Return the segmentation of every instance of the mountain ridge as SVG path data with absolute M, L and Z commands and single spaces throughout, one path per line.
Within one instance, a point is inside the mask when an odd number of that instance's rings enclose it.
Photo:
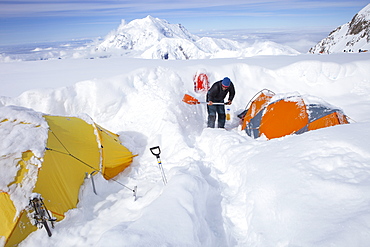
M 268 46 L 266 51 L 259 49 L 252 49 L 248 44 L 239 42 L 224 38 L 220 39 L 208 37 L 199 37 L 189 32 L 185 27 L 180 24 L 171 24 L 165 20 L 153 17 L 149 15 L 142 19 L 136 19 L 128 23 L 123 20 L 117 29 L 108 34 L 102 42 L 95 47 L 95 52 L 108 52 L 123 53 L 128 56 L 138 57 L 148 59 L 174 59 L 178 60 L 187 59 L 198 59 L 228 57 L 248 57 L 256 55 L 287 55 L 298 54 L 300 53 L 290 47 L 271 42 L 260 42 L 265 44 L 259 47 Z
M 325 38 L 319 42 L 313 47 L 309 51 L 309 53 L 318 54 L 326 54 L 344 52 L 360 52 L 365 51 L 370 49 L 370 4 L 359 11 L 352 19 L 352 20 L 338 27 L 334 30 Z

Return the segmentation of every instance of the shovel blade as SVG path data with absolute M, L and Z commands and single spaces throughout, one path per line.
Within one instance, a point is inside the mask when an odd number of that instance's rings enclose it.
M 186 103 L 191 105 L 200 104 L 200 102 L 195 98 L 187 94 L 185 94 L 182 101 Z

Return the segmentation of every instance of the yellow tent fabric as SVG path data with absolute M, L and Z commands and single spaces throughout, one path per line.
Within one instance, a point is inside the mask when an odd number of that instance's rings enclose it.
M 0 237 L 7 238 L 3 240 L 6 242 L 6 246 L 17 246 L 18 243 L 26 238 L 31 232 L 36 230 L 37 228 L 31 224 L 27 216 L 27 212 L 23 209 L 17 217 L 17 211 L 11 199 L 9 194 L 5 192 L 0 192 L 0 206 L 1 204 L 0 213 Z M 26 167 L 26 165 L 34 155 L 31 151 L 27 151 L 22 153 L 22 159 L 18 163 L 20 168 L 14 181 L 8 185 L 9 187 L 13 184 L 20 184 L 24 178 L 25 174 L 27 174 L 28 170 Z
M 16 214 L 16 210 L 12 201 L 10 198 L 9 194 L 5 192 L 0 192 L 0 198 L 1 206 L 2 210 L 0 210 L 0 217 L 1 221 L 0 228 L 0 234 L 3 236 L 10 236 L 16 224 L 14 220 L 14 215 Z
M 54 217 L 63 217 L 63 213 L 74 207 L 78 201 L 78 190 L 84 179 L 86 172 L 90 173 L 95 170 L 99 170 L 100 158 L 99 147 L 96 140 L 93 126 L 78 118 L 70 118 L 55 116 L 44 116 L 50 128 L 49 135 L 47 142 L 43 165 L 39 172 L 34 192 L 41 194 L 45 199 L 45 206 L 57 216 Z M 81 162 L 82 161 L 89 165 L 88 166 Z
M 117 135 L 105 129 L 94 123 L 90 124 L 79 118 L 73 117 L 51 116 L 44 116 L 49 128 L 47 142 L 42 164 L 37 173 L 37 180 L 34 187 L 33 192 L 41 194 L 44 199 L 45 207 L 59 220 L 64 219 L 64 213 L 70 209 L 76 207 L 78 200 L 79 189 L 84 180 L 86 173 L 90 174 L 94 171 L 100 171 L 106 179 L 113 178 L 131 164 L 134 156 L 127 148 L 121 145 Z M 31 225 L 25 209 L 18 213 L 11 199 L 11 196 L 6 192 L 0 192 L 0 240 L 0 247 L 2 241 L 8 246 L 15 246 L 29 235 L 33 231 L 37 229 L 35 226 Z M 18 163 L 20 167 L 13 181 L 8 187 L 13 184 L 13 187 L 22 182 L 28 171 L 26 167 L 25 162 L 32 165 L 33 153 L 29 151 L 22 153 L 22 158 Z
M 22 211 L 18 217 L 14 219 L 11 233 L 10 234 L 6 240 L 6 242 L 5 247 L 10 247 L 16 246 L 22 241 L 31 233 L 36 230 L 38 230 L 36 226 L 32 225 L 27 215 L 27 211 L 26 210 L 22 210 Z M 14 214 L 13 217 L 14 218 Z
M 98 131 L 98 135 L 100 139 L 101 145 L 102 154 L 104 158 L 102 166 L 102 171 L 104 178 L 108 180 L 114 177 L 121 172 L 132 163 L 133 158 L 132 154 L 125 146 L 121 145 L 118 138 L 119 136 L 107 130 L 96 124 L 95 125 Z

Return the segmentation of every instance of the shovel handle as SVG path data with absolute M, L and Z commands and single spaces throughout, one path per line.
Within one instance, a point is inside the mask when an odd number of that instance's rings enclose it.
M 226 105 L 226 103 L 214 103 L 211 105 Z M 202 103 L 207 104 L 210 102 L 199 102 Z
M 159 146 L 155 146 L 155 147 L 150 148 L 151 153 L 157 157 L 158 159 L 161 152 L 160 147 Z
M 200 102 L 194 97 L 190 95 L 186 94 L 185 94 L 182 100 L 184 102 L 191 105 L 202 104 L 207 104 L 210 102 Z M 213 103 L 213 105 L 225 105 L 228 103 Z

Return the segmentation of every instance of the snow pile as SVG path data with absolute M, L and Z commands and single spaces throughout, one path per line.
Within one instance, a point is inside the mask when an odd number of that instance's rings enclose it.
M 1 139 L 0 148 L 0 165 L 1 169 L 0 176 L 0 191 L 8 193 L 13 201 L 18 214 L 29 204 L 27 198 L 31 194 L 36 182 L 36 174 L 41 165 L 48 134 L 48 126 L 41 113 L 36 112 L 30 109 L 14 106 L 0 107 L 0 135 Z M 20 184 L 13 183 L 19 169 L 18 161 L 22 159 L 22 152 L 31 151 L 34 155 L 31 159 L 26 162 L 27 174 Z
M 328 37 L 320 41 L 320 42 L 310 49 L 309 53 L 329 53 L 352 52 L 367 52 L 370 48 L 370 4 L 369 4 L 355 15 L 351 21 L 339 27 L 335 30 L 330 33 Z
M 3 137 L 7 137 L 7 139 L 2 139 L 0 150 L 0 155 L 2 156 L 11 153 L 17 153 L 19 154 L 28 150 L 33 152 L 36 156 L 41 157 L 43 154 L 46 141 L 48 126 L 41 113 L 26 108 L 14 106 L 10 106 L 6 107 L 1 107 L 0 113 L 1 131 Z M 19 145 L 20 140 L 23 145 Z
M 138 186 L 138 197 L 135 202 L 131 191 L 112 181 L 106 181 L 98 173 L 95 180 L 98 195 L 94 195 L 90 182 L 82 185 L 78 207 L 69 211 L 63 221 L 57 223 L 50 239 L 43 228 L 31 234 L 20 246 L 266 246 L 344 246 L 366 246 L 370 241 L 370 153 L 369 149 L 370 129 L 370 57 L 366 54 L 338 54 L 329 56 L 300 55 L 296 56 L 262 56 L 244 59 L 223 59 L 176 61 L 148 60 L 120 57 L 92 60 L 83 59 L 3 63 L 0 68 L 3 90 L 19 96 L 0 95 L 1 112 L 12 105 L 25 107 L 48 114 L 61 115 L 88 114 L 96 123 L 120 135 L 121 142 L 138 156 L 130 167 L 117 177 L 119 182 L 129 187 Z M 267 141 L 262 138 L 252 139 L 239 129 L 239 119 L 235 116 L 242 111 L 253 96 L 264 87 L 278 93 L 297 92 L 314 101 L 320 99 L 342 109 L 351 119 L 351 124 L 331 127 Z M 206 105 L 188 105 L 181 101 L 185 92 L 203 101 L 205 94 L 194 94 L 192 77 L 201 68 L 207 71 L 211 83 L 228 75 L 236 86 L 236 98 L 230 107 L 232 116 L 225 129 L 206 129 Z M 160 145 L 161 159 L 168 182 L 167 186 L 163 185 L 156 159 L 148 148 Z M 18 140 L 19 150 L 27 149 L 26 144 Z M 1 152 L 12 152 L 4 143 Z M 34 85 L 33 90 L 24 90 L 30 85 Z M 17 128 L 11 130 L 17 137 Z

